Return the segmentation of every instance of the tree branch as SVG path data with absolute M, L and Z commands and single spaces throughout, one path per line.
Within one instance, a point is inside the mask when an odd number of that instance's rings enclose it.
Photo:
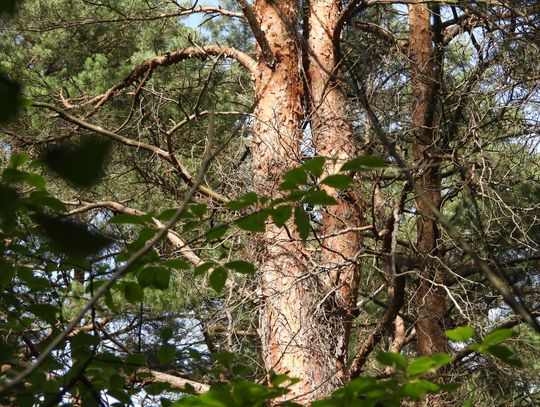
M 268 67 L 273 68 L 276 63 L 276 58 L 272 50 L 264 32 L 261 27 L 253 9 L 246 0 L 238 0 L 238 4 L 250 26 L 254 36 L 261 49 L 265 63 Z
M 102 106 L 111 99 L 118 93 L 143 77 L 149 69 L 154 69 L 157 67 L 164 67 L 172 65 L 184 60 L 193 59 L 199 59 L 203 60 L 211 56 L 230 58 L 237 61 L 251 73 L 255 71 L 256 61 L 247 54 L 234 48 L 217 45 L 207 45 L 205 46 L 190 47 L 175 51 L 162 56 L 157 56 L 146 60 L 133 69 L 131 73 L 124 78 L 121 82 L 108 89 L 106 92 L 78 105 L 70 105 L 68 99 L 65 105 L 65 109 L 80 109 L 90 104 L 95 105 L 96 108 Z
M 51 104 L 39 102 L 34 102 L 32 105 L 36 107 L 46 108 L 55 112 L 63 119 L 79 126 L 80 127 L 104 136 L 112 139 L 126 145 L 147 151 L 157 155 L 174 165 L 178 172 L 180 177 L 190 186 L 194 186 L 194 179 L 185 166 L 175 158 L 173 159 L 168 152 L 158 147 L 145 143 L 133 140 L 111 131 L 90 123 L 70 114 L 67 112 Z M 200 184 L 198 191 L 220 202 L 225 203 L 229 201 L 226 197 L 206 186 Z

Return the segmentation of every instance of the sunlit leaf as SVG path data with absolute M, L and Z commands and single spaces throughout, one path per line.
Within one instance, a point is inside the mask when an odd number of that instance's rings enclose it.
M 445 334 L 448 338 L 456 342 L 467 342 L 474 334 L 474 330 L 470 327 L 466 326 L 464 327 L 460 327 L 450 330 L 446 330 Z

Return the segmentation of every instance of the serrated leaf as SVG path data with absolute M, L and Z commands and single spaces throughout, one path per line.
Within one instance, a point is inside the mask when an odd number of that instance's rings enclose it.
M 313 190 L 306 193 L 303 200 L 304 203 L 312 205 L 333 205 L 337 204 L 336 200 L 332 197 L 327 194 L 325 190 Z
M 156 357 L 160 363 L 166 364 L 174 360 L 176 355 L 176 349 L 174 346 L 170 345 L 167 344 L 162 346 L 158 349 L 156 353 Z
M 299 168 L 294 168 L 286 172 L 282 177 L 282 179 L 286 182 L 293 184 L 298 185 L 306 184 L 308 180 L 308 177 L 305 169 L 301 167 L 297 167 Z
M 335 174 L 327 177 L 320 181 L 320 183 L 338 189 L 345 189 L 349 188 L 353 181 L 352 177 L 342 174 Z
M 222 267 L 216 267 L 212 272 L 209 277 L 209 281 L 210 285 L 216 292 L 221 293 L 225 285 L 228 273 L 226 269 Z
M 134 282 L 127 282 L 124 286 L 124 294 L 127 301 L 131 303 L 138 303 L 142 301 L 143 297 L 143 291 L 140 285 Z
M 296 229 L 300 237 L 305 241 L 309 235 L 310 229 L 309 218 L 307 214 L 302 207 L 296 206 L 294 212 L 294 222 L 296 226 Z
M 450 330 L 446 330 L 445 334 L 448 338 L 456 342 L 459 342 L 464 343 L 470 340 L 473 335 L 474 335 L 474 330 L 470 327 L 466 326 L 464 327 L 460 327 Z
M 387 167 L 387 165 L 380 157 L 366 155 L 357 157 L 348 161 L 341 167 L 340 171 L 349 171 L 360 172 L 373 170 Z
M 407 362 L 405 357 L 398 353 L 392 352 L 381 352 L 377 354 L 376 359 L 382 364 L 386 366 L 395 366 L 399 370 L 404 371 L 407 367 Z
M 491 345 L 499 343 L 504 341 L 512 337 L 516 334 L 512 329 L 499 329 L 492 332 L 485 336 L 482 342 L 483 345 Z
M 282 206 L 272 209 L 271 214 L 272 219 L 276 226 L 281 227 L 289 220 L 292 214 L 292 208 L 289 206 Z
M 235 261 L 231 261 L 225 264 L 224 266 L 229 269 L 233 270 L 239 273 L 248 274 L 254 274 L 255 270 L 255 268 L 252 263 L 245 261 L 241 260 L 237 260 Z
M 224 204 L 228 209 L 233 210 L 239 210 L 244 209 L 248 207 L 257 203 L 258 201 L 258 195 L 254 192 L 249 192 L 228 203 Z
M 269 213 L 268 209 L 262 211 L 256 212 L 246 217 L 240 219 L 235 222 L 240 229 L 252 232 L 265 232 L 266 223 Z
M 302 168 L 313 175 L 314 177 L 318 178 L 322 175 L 324 166 L 326 159 L 327 158 L 323 157 L 318 156 L 320 157 L 315 157 L 310 159 L 303 164 L 302 164 L 301 168 Z

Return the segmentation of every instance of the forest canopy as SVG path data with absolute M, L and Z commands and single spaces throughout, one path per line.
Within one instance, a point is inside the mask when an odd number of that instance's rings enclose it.
M 0 2 L 0 404 L 12 406 L 255 406 L 278 405 L 348 406 L 528 406 L 540 404 L 540 7 L 536 1 L 252 0 L 190 1 L 138 0 L 11 0 Z

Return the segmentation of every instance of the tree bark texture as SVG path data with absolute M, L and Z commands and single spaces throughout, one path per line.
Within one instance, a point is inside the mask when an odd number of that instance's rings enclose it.
M 358 258 L 361 248 L 361 236 L 357 231 L 351 230 L 362 225 L 362 211 L 360 201 L 354 192 L 343 193 L 327 186 L 326 192 L 336 200 L 339 204 L 327 207 L 323 213 L 322 228 L 323 240 L 320 255 L 321 275 L 325 292 L 332 294 L 325 297 L 319 325 L 328 328 L 327 336 L 321 332 L 319 345 L 327 366 L 326 376 L 337 369 L 338 375 L 330 381 L 330 385 L 337 385 L 339 380 L 348 381 L 348 373 L 346 369 L 350 330 L 357 296 L 360 273 Z M 352 123 L 338 61 L 332 40 L 341 13 L 339 0 L 312 0 L 309 4 L 307 43 L 309 56 L 307 73 L 310 107 L 309 112 L 313 141 L 317 154 L 328 158 L 323 177 L 338 173 L 343 163 L 357 155 L 357 144 L 354 138 Z
M 294 0 L 273 1 L 259 0 L 254 3 L 254 10 L 276 62 L 272 67 L 266 63 L 262 50 L 258 46 L 259 60 L 255 73 L 255 91 L 257 104 L 253 132 L 252 158 L 255 187 L 258 193 L 270 196 L 275 195 L 282 175 L 287 170 L 301 164 L 300 147 L 302 138 L 301 123 L 303 116 L 302 98 L 303 86 L 299 68 L 300 52 L 296 39 L 288 27 L 288 22 L 297 20 L 297 6 Z M 306 344 L 307 319 L 310 312 L 308 300 L 309 293 L 304 290 L 304 280 L 307 262 L 303 243 L 288 234 L 286 228 L 279 228 L 269 221 L 261 239 L 260 268 L 260 285 L 262 297 L 259 328 L 266 372 L 286 373 L 292 377 L 302 378 L 301 382 L 293 387 L 290 397 L 298 396 L 303 400 L 302 395 L 310 392 L 315 386 L 308 373 L 314 361 Z
M 411 64 L 413 151 L 416 169 L 415 182 L 422 193 L 435 207 L 440 208 L 441 202 L 441 167 L 439 150 L 440 134 L 436 126 L 437 94 L 439 87 L 440 60 L 437 56 L 433 41 L 430 21 L 431 13 L 428 6 L 424 4 L 409 5 L 409 21 L 410 29 L 409 53 Z M 419 276 L 418 301 L 417 341 L 419 353 L 425 355 L 447 351 L 447 345 L 444 333 L 444 320 L 447 309 L 446 302 L 446 293 L 441 284 L 442 280 L 438 258 L 441 254 L 439 246 L 440 228 L 423 199 L 418 195 L 415 200 L 418 213 L 417 228 L 417 250 L 423 261 Z
M 330 188 L 326 191 L 337 200 L 338 204 L 327 209 L 323 214 L 322 247 L 314 253 L 309 253 L 303 243 L 294 238 L 293 226 L 286 230 L 269 223 L 262 239 L 263 250 L 260 257 L 262 304 L 260 315 L 260 332 L 266 369 L 302 379 L 287 397 L 296 397 L 295 401 L 308 402 L 326 395 L 347 382 L 346 364 L 350 330 L 358 288 L 359 272 L 357 258 L 361 245 L 360 235 L 349 230 L 361 224 L 361 209 L 354 194 L 342 194 Z M 311 3 L 308 16 L 307 44 L 301 44 L 296 32 L 298 17 L 297 3 L 293 1 L 272 2 L 261 0 L 254 3 L 254 10 L 276 61 L 275 65 L 268 64 L 261 48 L 255 76 L 255 90 L 258 104 L 256 108 L 253 141 L 253 168 L 257 192 L 267 195 L 275 194 L 282 173 L 301 163 L 302 121 L 304 117 L 304 100 L 310 100 L 309 109 L 313 140 L 317 155 L 329 157 L 322 177 L 337 173 L 343 162 L 357 155 L 346 97 L 339 80 L 332 39 L 339 16 L 339 0 L 319 0 Z M 304 86 L 300 69 L 307 65 L 307 88 L 310 95 L 303 95 Z M 301 54 L 302 45 L 307 45 L 308 53 Z M 309 262 L 309 256 L 315 256 L 314 262 Z

